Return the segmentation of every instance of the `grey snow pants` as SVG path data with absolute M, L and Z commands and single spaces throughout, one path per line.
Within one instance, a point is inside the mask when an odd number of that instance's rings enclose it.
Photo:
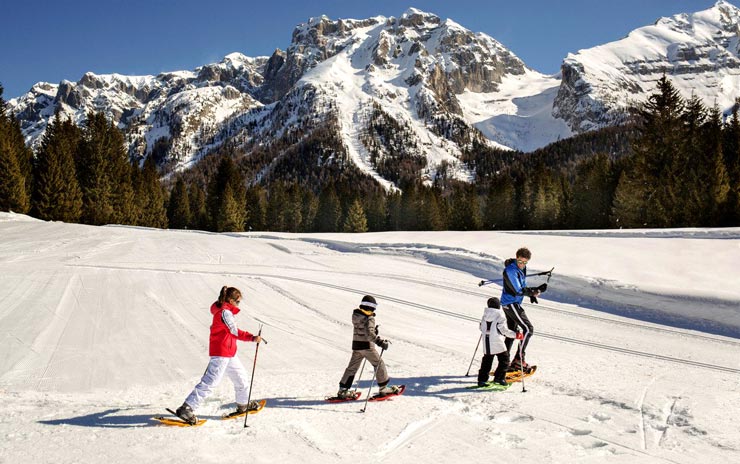
M 344 373 L 340 382 L 340 387 L 350 389 L 353 383 L 355 375 L 359 368 L 363 359 L 367 359 L 376 370 L 376 377 L 379 388 L 387 385 L 389 379 L 384 362 L 373 345 L 368 350 L 355 350 L 353 351 L 348 365 Z

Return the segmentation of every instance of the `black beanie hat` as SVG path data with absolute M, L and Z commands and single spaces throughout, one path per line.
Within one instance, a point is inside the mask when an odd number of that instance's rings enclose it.
M 365 295 L 367 296 L 364 296 L 360 305 L 360 309 L 362 309 L 370 311 L 375 311 L 377 307 L 377 304 L 375 298 L 369 295 Z
M 498 309 L 501 307 L 499 298 L 495 297 L 492 297 L 488 299 L 487 306 L 490 308 L 494 308 Z

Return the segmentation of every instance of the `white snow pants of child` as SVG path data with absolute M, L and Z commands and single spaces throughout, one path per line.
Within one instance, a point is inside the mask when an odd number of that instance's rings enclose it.
M 228 375 L 234 386 L 236 399 L 236 403 L 242 404 L 246 404 L 248 400 L 248 379 L 246 371 L 241 362 L 236 356 L 232 357 L 215 357 L 210 357 L 208 366 L 201 380 L 187 398 L 185 402 L 194 410 L 198 408 L 206 398 L 212 394 L 212 389 L 220 383 L 224 375 Z

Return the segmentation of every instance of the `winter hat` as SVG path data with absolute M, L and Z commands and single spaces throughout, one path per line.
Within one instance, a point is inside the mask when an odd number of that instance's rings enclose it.
M 365 295 L 367 296 L 364 296 L 360 305 L 360 309 L 363 309 L 369 311 L 373 311 L 377 308 L 377 304 L 375 298 L 369 295 Z
M 487 306 L 490 308 L 494 308 L 498 309 L 501 307 L 499 298 L 495 297 L 492 297 L 488 299 Z

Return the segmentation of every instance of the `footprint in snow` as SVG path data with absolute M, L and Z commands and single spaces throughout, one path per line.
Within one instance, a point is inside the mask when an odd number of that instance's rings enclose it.
M 605 422 L 609 420 L 611 420 L 611 416 L 607 414 L 598 412 L 590 415 L 586 420 L 589 422 Z
M 533 418 L 532 416 L 515 413 L 504 413 L 500 414 L 497 414 L 491 417 L 494 422 L 503 424 L 504 423 L 532 422 Z

